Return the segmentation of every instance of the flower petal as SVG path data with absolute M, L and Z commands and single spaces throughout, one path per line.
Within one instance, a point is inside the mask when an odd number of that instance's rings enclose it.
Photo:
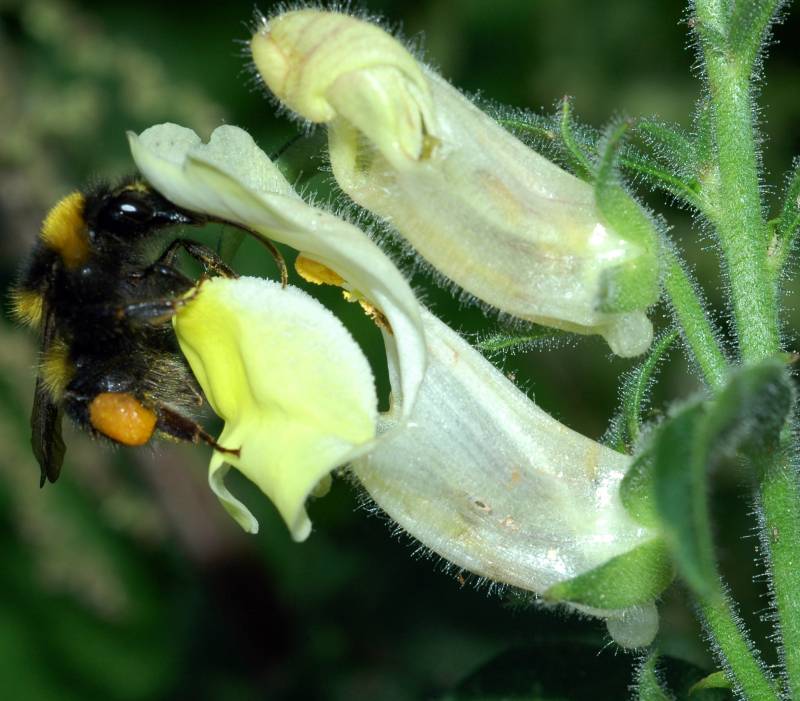
M 202 284 L 195 298 L 178 312 L 173 323 L 182 350 L 214 411 L 226 422 L 218 441 L 225 448 L 240 449 L 240 456 L 215 452 L 210 464 L 209 483 L 226 508 L 245 530 L 255 533 L 258 524 L 250 513 L 227 489 L 223 480 L 230 464 L 240 470 L 274 502 L 296 540 L 305 540 L 311 525 L 303 504 L 327 473 L 372 447 L 377 417 L 377 401 L 371 369 L 359 347 L 337 318 L 302 290 L 255 278 L 226 279 L 216 278 Z
M 405 430 L 382 436 L 373 451 L 352 463 L 351 470 L 379 506 L 406 531 L 453 564 L 481 576 L 539 593 L 597 567 L 651 540 L 656 534 L 636 523 L 623 508 L 618 491 L 631 459 L 569 429 L 541 410 L 455 332 L 427 312 L 423 312 L 429 364 L 420 393 Z M 395 405 L 382 417 L 380 431 L 391 431 L 402 409 Z
M 193 131 L 173 124 L 164 124 L 149 128 L 139 136 L 129 133 L 130 147 L 137 165 L 144 176 L 158 191 L 177 205 L 243 226 L 256 234 L 298 249 L 301 253 L 338 273 L 352 289 L 368 299 L 381 310 L 391 326 L 387 350 L 401 358 L 400 374 L 392 392 L 409 400 L 405 403 L 409 412 L 425 369 L 425 350 L 417 301 L 408 284 L 389 258 L 358 228 L 321 209 L 306 204 L 294 191 L 277 168 L 244 130 L 225 125 L 215 130 L 207 144 L 203 144 Z
M 374 25 L 341 13 L 304 10 L 285 13 L 270 19 L 251 41 L 252 56 L 267 85 L 282 102 L 305 118 L 328 124 L 331 165 L 338 184 L 354 201 L 388 220 L 432 265 L 469 293 L 513 316 L 582 333 L 600 333 L 620 355 L 636 355 L 648 348 L 653 330 L 643 311 L 658 298 L 657 240 L 655 230 L 616 232 L 599 213 L 593 188 L 526 147 L 431 70 L 417 63 L 401 44 Z M 325 104 L 325 109 L 313 110 L 311 104 Z

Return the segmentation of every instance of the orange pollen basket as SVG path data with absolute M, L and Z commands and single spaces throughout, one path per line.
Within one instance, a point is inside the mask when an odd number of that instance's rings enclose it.
M 136 398 L 127 393 L 113 393 L 107 392 L 98 394 L 92 401 L 89 408 L 90 420 L 92 426 L 99 432 L 121 444 L 132 446 L 139 446 L 148 442 L 155 430 L 157 418 L 155 413 L 141 404 Z

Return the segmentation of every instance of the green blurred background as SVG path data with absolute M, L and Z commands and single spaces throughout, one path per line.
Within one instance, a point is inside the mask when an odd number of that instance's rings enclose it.
M 531 698 L 533 688 L 571 689 L 570 698 L 609 698 L 584 681 L 595 667 L 624 689 L 631 657 L 609 648 L 580 657 L 580 643 L 605 645 L 604 626 L 538 608 L 515 606 L 509 598 L 443 574 L 439 563 L 362 508 L 354 488 L 338 481 L 330 495 L 310 506 L 315 529 L 307 544 L 295 545 L 268 502 L 242 479 L 235 484 L 262 523 L 259 536 L 244 536 L 223 512 L 206 487 L 207 449 L 160 444 L 153 449 L 113 450 L 67 428 L 68 456 L 61 481 L 40 491 L 27 436 L 36 357 L 36 339 L 10 322 L 6 291 L 48 208 L 62 195 L 94 178 L 113 178 L 132 171 L 123 133 L 167 120 L 185 124 L 205 136 L 223 121 L 249 130 L 267 152 L 275 151 L 296 133 L 293 123 L 273 116 L 273 105 L 253 82 L 239 40 L 247 39 L 254 9 L 251 0 L 198 1 L 187 7 L 148 0 L 127 3 L 0 0 L 0 274 L 4 296 L 0 343 L 0 693 L 4 699 L 220 699 L 376 699 L 502 698 L 475 693 L 475 671 L 483 667 L 509 698 Z M 658 114 L 688 126 L 700 83 L 692 77 L 682 4 L 673 0 L 495 0 L 369 0 L 364 6 L 424 45 L 429 58 L 454 84 L 487 100 L 548 112 L 563 94 L 573 95 L 580 117 L 598 127 L 614 117 Z M 593 437 L 601 437 L 616 406 L 616 379 L 632 363 L 615 360 L 596 338 L 501 360 L 522 387 L 555 416 Z M 798 62 L 786 40 L 771 51 L 763 99 L 768 148 L 765 165 L 773 192 L 799 146 Z M 722 295 L 710 242 L 691 231 L 687 217 L 650 198 L 668 217 L 717 306 Z M 667 596 L 664 646 L 676 655 L 700 665 L 707 663 L 679 594 Z M 722 554 L 735 589 L 753 610 L 760 607 L 750 542 L 735 537 Z M 418 273 L 414 282 L 440 314 L 470 333 L 498 325 L 475 308 L 464 308 Z M 325 296 L 379 363 L 381 352 L 377 335 L 354 308 L 332 293 Z M 676 350 L 657 396 L 656 407 L 696 387 Z M 732 500 L 731 532 L 747 536 L 749 526 L 735 516 L 748 510 L 734 476 L 718 485 L 717 500 Z M 234 266 L 245 272 L 274 275 L 274 264 L 248 241 Z M 800 23 L 792 16 L 777 31 L 778 40 L 797 35 Z M 568 663 L 562 676 L 554 659 Z M 667 323 L 660 308 L 655 322 Z

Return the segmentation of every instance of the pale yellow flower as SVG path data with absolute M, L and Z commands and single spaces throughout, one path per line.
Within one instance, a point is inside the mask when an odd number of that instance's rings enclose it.
M 532 402 L 463 339 L 419 305 L 397 268 L 359 229 L 301 200 L 245 132 L 232 127 L 220 127 L 206 145 L 190 130 L 164 124 L 130 139 L 135 161 L 145 177 L 168 198 L 186 208 L 237 223 L 261 235 L 296 246 L 305 254 L 300 267 L 307 278 L 342 286 L 379 319 L 386 346 L 392 392 L 391 410 L 378 416 L 373 373 L 356 343 L 330 312 L 300 290 L 254 279 L 218 279 L 202 284 L 198 294 L 175 317 L 175 329 L 182 348 L 212 407 L 226 423 L 219 441 L 225 448 L 240 449 L 239 457 L 214 453 L 210 467 L 209 483 L 227 509 L 247 531 L 258 527 L 250 512 L 227 490 L 223 479 L 231 464 L 254 482 L 274 502 L 297 541 L 310 534 L 305 502 L 333 469 L 346 463 L 377 504 L 407 532 L 453 564 L 482 576 L 541 594 L 657 542 L 655 533 L 635 522 L 623 508 L 617 491 L 631 460 L 561 425 Z M 658 624 L 652 601 L 637 598 L 607 607 L 582 600 L 567 602 L 582 611 L 606 619 L 613 637 L 625 646 L 649 644 Z

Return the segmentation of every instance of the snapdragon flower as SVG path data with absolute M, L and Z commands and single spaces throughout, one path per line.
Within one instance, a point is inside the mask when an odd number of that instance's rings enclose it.
M 649 220 L 620 187 L 627 210 L 637 209 L 636 223 L 629 223 L 598 206 L 596 190 L 525 146 L 378 26 L 340 12 L 305 9 L 286 12 L 265 20 L 250 42 L 254 65 L 278 100 L 307 121 L 328 125 L 330 162 L 338 185 L 358 204 L 382 217 L 407 240 L 436 270 L 479 299 L 515 317 L 581 333 L 601 334 L 616 354 L 629 357 L 644 352 L 652 340 L 652 327 L 644 312 L 658 297 L 657 235 Z
M 252 514 L 228 490 L 223 482 L 230 465 L 240 470 L 274 502 L 296 540 L 304 540 L 312 529 L 304 505 L 333 469 L 346 464 L 376 503 L 408 533 L 460 568 L 498 582 L 510 584 L 606 619 L 613 637 L 627 647 L 650 643 L 658 619 L 652 601 L 669 579 L 660 555 L 658 534 L 633 520 L 623 507 L 617 490 L 631 460 L 559 424 L 534 404 L 463 339 L 419 305 L 399 270 L 357 227 L 303 201 L 244 130 L 221 126 L 204 145 L 193 131 L 174 125 L 161 125 L 129 138 L 136 165 L 155 188 L 181 206 L 238 224 L 258 235 L 290 244 L 301 250 L 301 269 L 307 277 L 341 286 L 377 318 L 386 347 L 392 393 L 391 409 L 380 417 L 372 372 L 359 347 L 337 319 L 317 301 L 293 287 L 251 278 L 206 280 L 173 321 L 180 345 L 212 407 L 226 423 L 219 443 L 240 450 L 239 456 L 213 454 L 208 480 L 225 507 L 248 532 L 258 529 Z M 643 583 L 609 590 L 594 584 L 609 574 Z

